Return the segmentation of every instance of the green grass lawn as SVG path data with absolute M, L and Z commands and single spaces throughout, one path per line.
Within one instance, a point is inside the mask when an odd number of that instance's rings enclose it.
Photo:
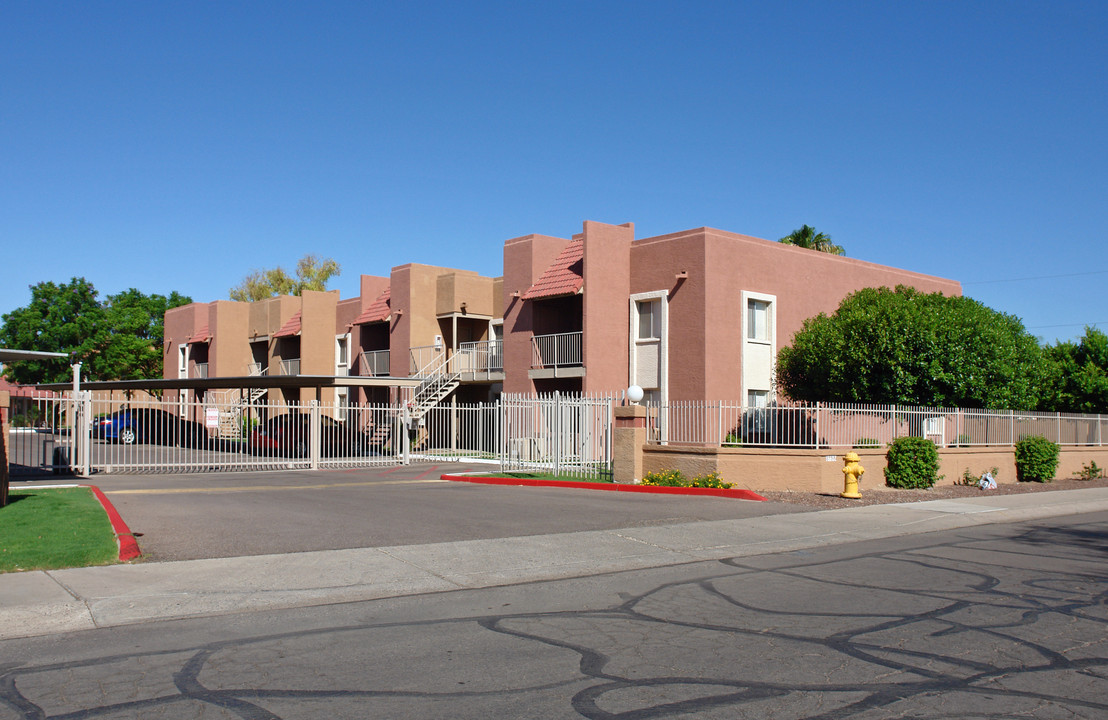
M 106 513 L 89 488 L 63 488 L 65 489 L 14 490 L 10 492 L 8 505 L 0 509 L 0 572 L 55 569 L 110 564 L 118 561 L 119 549 Z
M 537 479 L 572 482 L 612 483 L 611 475 L 601 475 L 601 474 L 582 476 L 572 475 L 555 475 L 551 473 L 516 471 L 509 472 L 500 472 L 473 474 L 471 475 L 482 477 L 504 477 L 524 479 Z

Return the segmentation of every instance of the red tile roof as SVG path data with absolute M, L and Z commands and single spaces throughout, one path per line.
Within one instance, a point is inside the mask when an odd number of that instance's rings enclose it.
M 200 343 L 208 342 L 211 338 L 211 334 L 209 328 L 209 326 L 205 325 L 200 330 L 195 333 L 187 340 L 187 344 Z
M 279 337 L 294 336 L 300 333 L 301 329 L 301 312 L 297 311 L 272 337 Z
M 354 324 L 362 324 L 387 321 L 391 313 L 391 285 L 385 289 L 383 293 L 379 296 L 367 307 L 365 311 L 354 320 Z
M 570 242 L 549 267 L 521 298 L 527 300 L 573 295 L 581 291 L 583 284 L 583 241 L 575 240 Z

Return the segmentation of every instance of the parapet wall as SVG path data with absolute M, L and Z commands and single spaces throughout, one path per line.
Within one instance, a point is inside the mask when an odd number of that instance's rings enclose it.
M 735 483 L 737 487 L 753 490 L 837 493 L 843 491 L 842 456 L 846 450 L 829 450 L 758 448 L 710 448 L 704 447 L 643 445 L 643 473 L 677 469 L 688 477 L 716 472 L 726 481 Z M 961 480 L 965 470 L 978 477 L 995 466 L 998 470 L 997 483 L 1017 483 L 1013 446 L 1000 447 L 938 449 L 941 479 L 937 485 L 951 485 Z M 1062 447 L 1056 478 L 1074 477 L 1088 463 L 1095 462 L 1098 466 L 1108 468 L 1108 447 Z M 884 471 L 886 464 L 885 449 L 856 449 L 865 471 L 861 481 L 862 491 L 885 489 Z

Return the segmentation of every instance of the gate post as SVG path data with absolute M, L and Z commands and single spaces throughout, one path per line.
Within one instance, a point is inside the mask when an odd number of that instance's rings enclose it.
M 643 475 L 643 447 L 646 442 L 646 408 L 640 405 L 614 406 L 613 453 L 613 483 L 633 484 L 641 480 Z
M 92 391 L 81 391 L 76 393 L 79 410 L 77 414 L 77 422 L 73 428 L 76 457 L 76 463 L 78 472 L 81 477 L 89 477 L 91 473 L 92 419 Z
M 403 465 L 410 465 L 411 417 L 409 408 L 407 403 L 403 403 L 402 410 L 400 417 L 402 442 L 401 447 L 401 457 Z
M 9 429 L 8 421 L 9 405 L 9 391 L 0 391 L 0 507 L 4 507 L 7 503 L 9 488 L 9 451 L 8 447 Z
M 314 399 L 310 401 L 309 446 L 310 469 L 318 471 L 321 452 L 321 416 L 320 403 Z

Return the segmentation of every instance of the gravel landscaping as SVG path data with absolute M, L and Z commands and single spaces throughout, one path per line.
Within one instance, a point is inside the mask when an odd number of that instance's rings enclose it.
M 864 505 L 913 502 L 948 499 L 957 499 L 987 495 L 1000 495 L 1080 489 L 1099 487 L 1108 487 L 1108 478 L 1085 480 L 1069 478 L 1056 480 L 1050 483 L 1027 482 L 1000 484 L 996 489 L 982 490 L 975 486 L 953 485 L 944 485 L 925 490 L 906 490 L 866 487 L 864 480 L 861 489 L 862 498 L 853 500 L 842 498 L 835 494 L 782 491 L 756 491 L 771 502 L 782 502 L 809 506 L 813 509 L 833 509 Z

